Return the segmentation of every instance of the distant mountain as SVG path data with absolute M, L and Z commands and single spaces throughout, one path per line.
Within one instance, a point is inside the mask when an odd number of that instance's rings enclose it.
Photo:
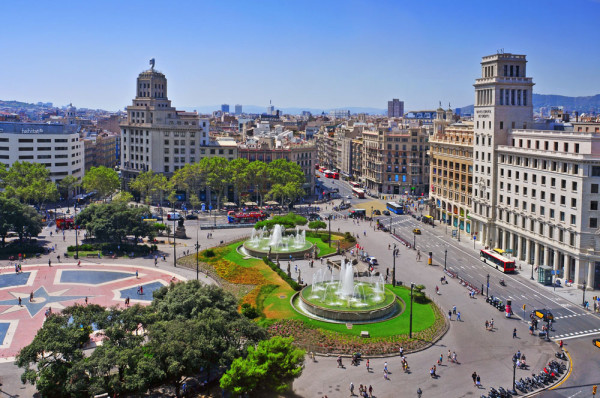
M 387 114 L 387 110 L 368 107 L 350 107 L 324 108 L 297 107 L 281 108 L 275 107 L 283 112 L 283 114 L 300 114 L 304 111 L 307 111 L 314 115 L 318 115 L 324 112 L 327 114 L 332 110 L 343 109 L 348 110 L 352 113 L 383 114 Z M 221 105 L 210 105 L 208 106 L 186 107 L 182 107 L 182 109 L 190 111 L 194 110 L 202 114 L 210 114 L 213 112 L 221 109 Z M 267 106 L 246 105 L 242 105 L 243 113 L 259 114 L 266 113 Z M 230 103 L 230 112 L 234 112 L 234 105 Z
M 592 96 L 570 97 L 569 96 L 536 94 L 534 92 L 533 97 L 533 104 L 534 112 L 538 112 L 540 107 L 556 107 L 561 106 L 570 111 L 577 111 L 580 113 L 600 113 L 600 94 Z M 471 105 L 460 108 L 462 114 L 473 114 L 474 109 L 474 105 Z

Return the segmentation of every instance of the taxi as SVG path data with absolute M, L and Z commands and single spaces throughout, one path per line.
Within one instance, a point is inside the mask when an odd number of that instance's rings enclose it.
M 419 228 L 415 228 L 414 230 L 413 228 L 413 233 L 416 235 L 421 235 L 421 230 Z
M 549 310 L 543 309 L 538 309 L 540 310 L 536 310 L 532 311 L 532 314 L 536 317 L 545 321 L 553 320 L 554 319 L 553 315 Z
M 596 347 L 600 348 L 600 339 L 593 339 L 593 343 Z

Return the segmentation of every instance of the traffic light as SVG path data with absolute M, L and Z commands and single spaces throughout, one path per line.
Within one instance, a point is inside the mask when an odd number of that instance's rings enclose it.
M 526 309 L 526 305 L 524 303 L 523 307 L 523 311 L 527 310 Z

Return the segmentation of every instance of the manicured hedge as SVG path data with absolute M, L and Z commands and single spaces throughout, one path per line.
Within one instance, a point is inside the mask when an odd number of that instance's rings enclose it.
M 145 244 L 143 245 L 138 245 L 126 243 L 119 244 L 117 243 L 94 243 L 90 244 L 82 244 L 78 246 L 80 251 L 93 251 L 110 252 L 129 253 L 133 252 L 139 254 L 146 255 L 157 250 L 157 245 L 153 245 L 149 246 Z M 68 251 L 72 252 L 76 250 L 76 246 L 72 245 L 67 247 Z
M 263 260 L 273 271 L 277 272 L 280 277 L 290 285 L 290 287 L 296 291 L 297 291 L 301 290 L 301 286 L 295 281 L 291 278 L 282 270 L 276 264 L 271 261 L 266 257 L 264 257 Z

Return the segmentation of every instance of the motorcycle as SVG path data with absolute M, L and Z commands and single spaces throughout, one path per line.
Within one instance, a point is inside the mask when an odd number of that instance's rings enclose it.
M 557 352 L 555 353 L 555 357 L 560 359 L 562 360 L 566 360 L 568 359 L 565 353 L 561 351 L 562 352 Z
M 503 280 L 505 279 L 501 279 L 499 282 L 500 285 L 505 287 L 506 285 L 505 281 Z

